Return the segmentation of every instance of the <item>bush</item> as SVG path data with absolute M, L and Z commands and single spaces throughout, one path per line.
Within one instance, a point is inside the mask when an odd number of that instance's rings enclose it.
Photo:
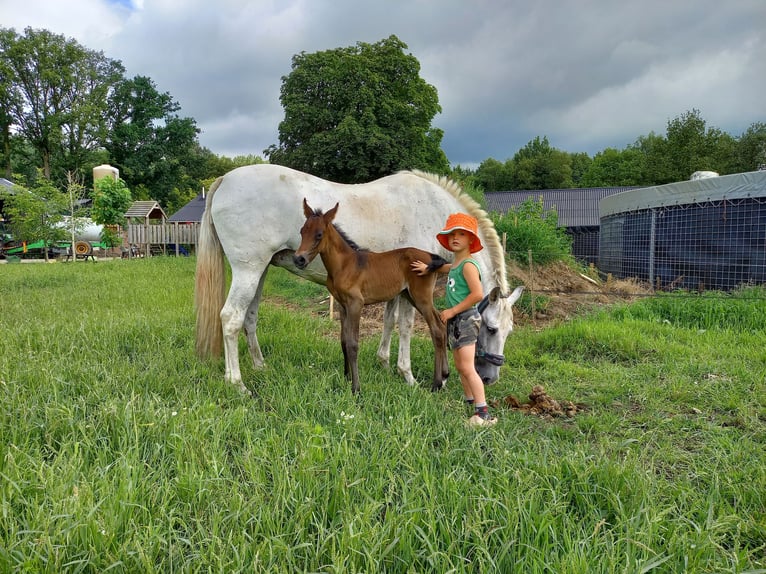
M 531 198 L 512 208 L 504 215 L 494 212 L 490 215 L 499 234 L 505 233 L 507 237 L 508 252 L 511 257 L 521 263 L 527 263 L 531 251 L 532 261 L 537 264 L 546 264 L 561 260 L 572 263 L 572 241 L 563 228 L 558 227 L 558 218 L 555 210 L 544 211 L 542 198 L 535 200 Z

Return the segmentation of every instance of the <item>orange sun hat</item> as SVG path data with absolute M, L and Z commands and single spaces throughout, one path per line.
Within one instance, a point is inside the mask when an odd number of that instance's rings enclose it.
M 446 249 L 450 251 L 448 235 L 459 228 L 474 235 L 468 250 L 472 253 L 478 252 L 484 248 L 478 236 L 478 223 L 477 219 L 470 215 L 463 213 L 454 213 L 449 215 L 444 228 L 436 237 L 440 244 Z

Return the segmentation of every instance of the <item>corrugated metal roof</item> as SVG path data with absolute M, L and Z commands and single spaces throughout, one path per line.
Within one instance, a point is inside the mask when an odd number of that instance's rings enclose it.
M 637 189 L 637 187 L 605 187 L 601 188 L 556 189 L 548 190 L 528 190 L 489 192 L 485 193 L 488 212 L 506 213 L 513 207 L 517 207 L 529 198 L 536 200 L 542 197 L 544 211 L 555 209 L 558 216 L 558 226 L 563 227 L 596 227 L 600 225 L 599 214 L 599 203 L 602 198 L 626 191 Z
M 157 201 L 135 201 L 125 213 L 125 217 L 129 218 L 158 219 L 165 220 L 168 218 Z
M 181 222 L 185 223 L 194 222 L 200 222 L 204 212 L 206 199 L 201 193 L 197 197 L 190 201 L 184 206 L 168 218 L 168 222 Z

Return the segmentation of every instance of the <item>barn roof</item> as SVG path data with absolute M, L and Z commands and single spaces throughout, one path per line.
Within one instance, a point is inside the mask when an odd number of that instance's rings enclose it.
M 166 220 L 167 216 L 157 201 L 150 200 L 148 201 L 135 201 L 125 213 L 125 218 L 140 218 L 146 220 L 155 219 Z
M 206 199 L 201 192 L 198 196 L 190 201 L 175 213 L 169 217 L 168 221 L 171 222 L 187 223 L 200 222 L 205 208 L 205 203 Z
M 13 187 L 13 183 L 10 181 L 4 178 L 0 178 L 0 186 L 11 188 Z
M 598 227 L 600 223 L 599 216 L 599 201 L 605 197 L 617 194 L 626 191 L 637 189 L 637 187 L 601 187 L 597 188 L 530 190 L 487 192 L 485 196 L 487 207 L 487 211 L 505 214 L 512 208 L 517 207 L 530 198 L 536 200 L 542 197 L 544 211 L 555 209 L 558 217 L 558 226 L 570 228 L 581 227 Z

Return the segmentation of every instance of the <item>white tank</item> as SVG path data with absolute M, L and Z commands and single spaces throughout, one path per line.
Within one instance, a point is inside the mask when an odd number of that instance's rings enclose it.
M 101 242 L 101 233 L 103 226 L 94 222 L 89 218 L 77 218 L 77 223 L 75 235 L 75 241 Z M 65 216 L 63 221 L 57 226 L 65 229 L 69 232 L 71 228 L 70 222 L 70 218 Z
M 94 182 L 105 177 L 111 177 L 116 180 L 119 179 L 119 170 L 111 165 L 106 164 L 102 164 L 93 168 L 93 176 Z

